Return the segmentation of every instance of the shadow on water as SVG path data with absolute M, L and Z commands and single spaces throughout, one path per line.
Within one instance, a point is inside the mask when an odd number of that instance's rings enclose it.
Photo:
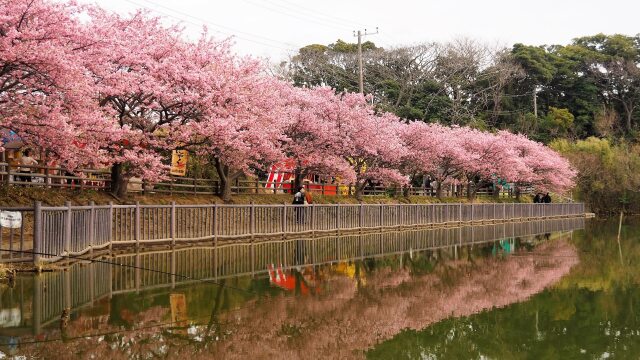
M 381 343 L 367 352 L 367 357 L 373 359 L 413 359 L 417 357 L 439 359 L 507 359 L 516 358 L 539 359 L 608 358 L 637 358 L 640 353 L 640 318 L 635 312 L 640 300 L 640 218 L 625 219 L 619 234 L 617 218 L 606 221 L 591 220 L 585 230 L 574 232 L 572 242 L 578 250 L 581 262 L 558 283 L 525 302 L 513 304 L 504 308 L 488 311 L 466 317 L 450 318 L 422 330 L 405 330 L 390 340 Z
M 303 358 L 311 354 L 322 357 L 360 357 L 361 351 L 408 328 L 420 328 L 453 315 L 465 315 L 523 300 L 557 281 L 577 262 L 574 249 L 568 242 L 573 230 L 584 228 L 584 219 L 557 220 L 353 235 L 338 237 L 270 241 L 114 255 L 103 262 L 73 264 L 67 271 L 20 277 L 12 284 L 0 284 L 0 348 L 3 353 L 49 358 L 94 357 L 232 357 L 269 356 Z

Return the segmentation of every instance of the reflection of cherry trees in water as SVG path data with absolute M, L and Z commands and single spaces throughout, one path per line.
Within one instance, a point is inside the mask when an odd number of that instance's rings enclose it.
M 585 231 L 574 234 L 573 241 L 580 254 L 580 263 L 551 289 L 541 292 L 525 302 L 488 312 L 483 312 L 468 317 L 448 319 L 420 331 L 406 330 L 368 352 L 367 357 L 374 359 L 413 359 L 423 354 L 429 354 L 435 358 L 449 359 L 453 358 L 476 359 L 482 358 L 499 359 L 523 358 L 538 359 L 571 359 L 576 358 L 595 359 L 611 358 L 636 359 L 640 353 L 640 317 L 636 310 L 640 301 L 640 267 L 639 218 L 629 219 L 623 228 L 621 241 L 617 242 L 618 220 L 591 222 Z M 543 263 L 538 266 L 550 266 Z
M 540 246 L 533 254 L 549 254 L 555 257 L 526 256 L 497 260 L 476 260 L 476 265 L 463 260 L 436 267 L 435 272 L 427 275 L 411 275 L 408 270 L 392 271 L 388 268 L 368 275 L 365 288 L 356 293 L 354 283 L 342 278 L 332 282 L 332 295 L 325 298 L 298 298 L 294 306 L 287 302 L 276 303 L 268 308 L 246 309 L 235 316 L 248 319 L 233 331 L 234 335 L 226 342 L 219 344 L 214 353 L 219 356 L 227 357 L 278 356 L 304 358 L 308 353 L 323 357 L 349 357 L 361 355 L 353 351 L 367 348 L 384 339 L 389 338 L 406 328 L 418 329 L 452 315 L 456 316 L 471 314 L 496 306 L 503 306 L 529 297 L 560 278 L 577 262 L 574 249 L 563 240 Z
M 429 354 L 435 359 L 515 359 L 519 358 L 536 359 L 571 359 L 636 358 L 640 351 L 640 319 L 628 308 L 640 300 L 640 289 L 636 288 L 617 289 L 613 292 L 599 291 L 594 292 L 587 289 L 556 289 L 534 296 L 531 300 L 494 311 L 484 312 L 468 317 L 447 319 L 421 331 L 405 330 L 391 340 L 384 342 L 368 352 L 367 357 L 373 359 L 416 359 L 421 354 Z
M 212 305 L 208 313 L 193 321 L 199 323 L 177 332 L 168 326 L 139 329 L 135 331 L 99 337 L 78 339 L 65 343 L 57 342 L 21 347 L 21 354 L 43 356 L 53 353 L 70 356 L 124 358 L 140 356 L 179 358 L 307 358 L 311 356 L 329 358 L 362 357 L 364 350 L 407 329 L 418 329 L 451 316 L 469 315 L 495 307 L 500 307 L 526 299 L 554 283 L 577 263 L 576 251 L 563 239 L 540 245 L 531 252 L 505 258 L 475 258 L 461 253 L 457 260 L 445 261 L 447 252 L 434 252 L 431 259 L 406 256 L 319 268 L 313 275 L 322 289 L 296 298 L 275 294 L 251 300 L 239 309 L 229 310 L 229 303 L 233 301 L 234 291 L 225 287 L 210 295 Z M 169 316 L 166 307 L 151 307 L 128 320 L 137 326 L 167 323 Z M 311 277 L 308 269 L 302 268 L 296 271 L 302 283 Z M 111 324 L 111 330 L 125 329 L 122 325 Z M 316 286 L 315 282 L 309 282 L 306 286 Z

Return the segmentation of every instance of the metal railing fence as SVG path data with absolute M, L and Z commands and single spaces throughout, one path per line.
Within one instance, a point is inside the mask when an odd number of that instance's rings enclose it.
M 174 203 L 167 205 L 95 205 L 50 207 L 37 203 L 31 208 L 0 208 L 1 212 L 10 211 L 22 213 L 22 222 L 18 228 L 2 228 L 0 234 L 0 262 L 34 261 L 35 263 L 56 261 L 65 256 L 74 256 L 116 245 L 134 245 L 138 247 L 145 244 L 168 243 L 172 244 L 205 241 L 234 240 L 249 240 L 258 237 L 287 237 L 306 234 L 333 233 L 337 234 L 365 230 L 434 226 L 448 226 L 479 223 L 581 216 L 586 212 L 583 203 L 533 204 L 499 203 L 475 204 L 448 203 L 434 204 L 400 204 L 264 205 L 178 205 Z

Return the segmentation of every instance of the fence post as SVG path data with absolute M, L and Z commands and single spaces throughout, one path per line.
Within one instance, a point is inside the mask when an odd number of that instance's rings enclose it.
M 463 219 L 462 214 L 462 207 L 463 207 L 462 203 L 457 204 L 459 205 L 458 220 L 459 223 L 462 223 Z
M 218 211 L 218 205 L 219 204 L 215 203 L 213 209 L 213 213 L 212 228 L 213 244 L 215 248 L 217 245 L 217 231 Z
M 472 202 L 471 207 L 471 213 L 470 220 L 472 224 L 474 220 L 474 205 Z
M 364 207 L 363 203 L 360 203 L 359 214 L 359 231 L 361 232 L 363 228 L 364 222 L 364 217 L 363 219 L 364 213 Z
M 311 206 L 311 228 L 312 234 L 315 234 L 315 228 L 316 228 L 315 224 L 316 210 L 315 203 L 312 203 Z
M 337 204 L 336 213 L 336 231 L 339 236 L 340 233 L 340 212 L 341 204 L 339 203 Z
M 95 202 L 91 201 L 90 203 L 90 207 L 89 230 L 89 242 L 90 252 L 93 253 L 94 240 L 95 228 L 94 230 L 95 224 Z
M 250 203 L 250 235 L 252 239 L 254 238 L 255 230 L 255 206 L 252 200 Z
M 176 240 L 176 205 L 175 201 L 171 201 L 170 220 L 170 231 L 171 243 L 172 247 L 175 246 Z
M 67 201 L 66 203 L 65 201 L 66 210 L 65 223 L 64 242 L 63 251 L 68 255 L 70 251 L 71 238 L 72 234 L 72 217 L 71 202 Z
M 113 224 L 114 216 L 114 206 L 112 201 L 110 201 L 109 204 L 109 216 L 108 220 L 109 224 L 109 228 L 108 232 L 109 236 L 109 243 L 108 247 L 109 251 L 111 251 L 113 246 L 113 232 L 114 222 Z
M 141 233 L 140 228 L 141 224 L 140 219 L 140 205 L 138 201 L 136 201 L 135 206 L 135 220 L 134 227 L 135 225 L 134 233 L 136 244 L 136 248 L 138 248 L 140 244 L 140 235 Z
M 42 228 L 42 211 L 41 207 L 42 205 L 40 201 L 36 201 L 34 204 L 34 232 L 33 237 L 34 241 L 33 248 L 33 263 L 37 266 L 40 260 L 42 249 L 42 237 L 43 233 Z
M 494 201 L 493 206 L 493 213 L 492 217 L 493 217 L 492 221 L 495 222 L 497 220 L 496 211 L 496 204 Z
M 287 228 L 286 224 L 287 222 L 287 206 L 286 202 L 283 203 L 282 212 L 282 229 L 283 237 L 286 237 L 286 232 Z
M 380 204 L 380 222 L 379 227 L 382 228 L 384 227 L 384 204 Z

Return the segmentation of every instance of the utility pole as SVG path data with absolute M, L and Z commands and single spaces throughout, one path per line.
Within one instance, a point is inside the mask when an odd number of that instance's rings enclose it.
M 357 36 L 358 42 L 358 56 L 359 76 L 359 92 L 364 95 L 363 74 L 363 70 L 362 47 L 362 37 L 372 35 L 378 34 L 378 27 L 376 27 L 376 33 L 368 33 L 366 28 L 363 33 L 361 30 L 354 31 L 354 36 Z

